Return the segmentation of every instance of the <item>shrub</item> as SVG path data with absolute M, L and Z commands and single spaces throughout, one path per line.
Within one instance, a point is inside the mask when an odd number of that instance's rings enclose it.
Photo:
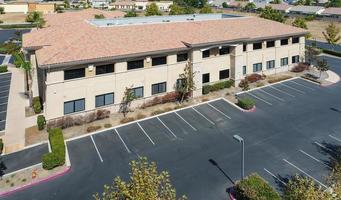
M 126 123 L 136 120 L 132 117 L 126 117 L 122 119 L 119 121 L 122 123 Z
M 258 74 L 252 74 L 246 77 L 249 82 L 252 83 L 256 82 L 260 80 L 262 80 L 262 75 Z
M 52 152 L 43 155 L 42 160 L 43 168 L 49 170 L 50 170 L 58 166 L 61 166 L 65 164 L 65 146 L 63 134 L 61 129 L 60 128 L 56 128 L 54 129 L 50 129 L 49 132 L 49 140 L 51 147 Z
M 38 130 L 43 130 L 45 128 L 46 122 L 45 117 L 42 115 L 38 115 L 37 118 L 37 122 Z
M 4 146 L 3 140 L 0 138 L 0 156 L 2 154 Z
M 100 129 L 102 127 L 98 125 L 96 126 L 90 126 L 86 129 L 88 133 L 96 131 Z
M 241 80 L 240 84 L 239 82 L 239 87 L 242 88 L 243 91 L 245 91 L 249 90 L 249 83 L 247 79 L 243 79 L 245 80 Z
M 202 94 L 205 94 L 203 95 L 210 93 L 211 91 L 211 86 L 210 85 L 207 85 L 203 86 L 202 90 Z
M 9 71 L 8 70 L 7 65 L 0 65 L 0 73 L 4 73 Z
M 226 88 L 230 88 L 233 84 L 233 80 L 229 80 L 225 81 L 222 81 L 211 85 L 207 85 L 203 86 L 202 91 L 203 94 L 208 94 L 209 92 L 216 91 Z
M 104 128 L 111 128 L 112 126 L 113 125 L 109 123 L 105 123 L 107 124 L 104 124 Z
M 236 184 L 236 198 L 239 199 L 243 199 L 262 200 L 280 200 L 281 198 L 277 192 L 262 178 L 258 175 L 256 174 L 252 174 L 247 177 Z
M 109 110 L 99 109 L 101 110 L 97 110 L 96 113 L 96 120 L 100 120 L 102 119 L 109 118 L 110 114 L 110 111 Z
M 32 101 L 34 112 L 37 114 L 41 113 L 42 108 L 41 104 L 40 99 L 39 97 L 34 97 Z
M 255 106 L 255 102 L 252 99 L 248 98 L 244 98 L 242 99 L 238 99 L 238 101 L 237 105 L 242 108 L 246 110 L 250 110 L 251 109 Z
M 309 68 L 309 64 L 300 62 L 300 63 L 294 66 L 291 70 L 291 72 L 297 72 L 295 73 L 303 72 L 303 71 L 308 69 Z

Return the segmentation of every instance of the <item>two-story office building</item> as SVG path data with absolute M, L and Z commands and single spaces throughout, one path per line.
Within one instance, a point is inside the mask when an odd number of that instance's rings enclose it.
M 272 74 L 288 70 L 304 56 L 306 31 L 301 29 L 276 22 L 254 17 L 243 17 L 220 14 L 168 16 L 86 20 L 80 21 L 60 27 L 52 26 L 23 35 L 23 47 L 27 54 L 38 71 L 39 94 L 44 104 L 44 114 L 48 120 L 102 108 L 116 111 L 122 99 L 126 88 L 131 86 L 136 97 L 140 98 L 134 102 L 135 107 L 148 99 L 174 91 L 179 75 L 183 72 L 186 65 L 190 63 L 195 73 L 194 79 L 196 87 L 193 96 L 202 96 L 202 85 L 232 79 L 238 84 L 245 76 L 253 73 Z

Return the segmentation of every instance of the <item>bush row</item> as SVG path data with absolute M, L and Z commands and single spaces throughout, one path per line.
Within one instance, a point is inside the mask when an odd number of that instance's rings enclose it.
M 38 115 L 37 118 L 37 124 L 38 130 L 43 130 L 45 128 L 46 122 L 45 117 L 42 115 Z
M 57 129 L 50 129 L 49 132 L 49 140 L 52 152 L 43 155 L 42 160 L 43 168 L 49 170 L 50 170 L 58 166 L 61 166 L 65 164 L 65 146 L 63 134 L 61 129 L 59 128 L 55 128 Z
M 242 108 L 246 110 L 248 110 L 252 109 L 255 105 L 255 104 L 254 100 L 253 100 L 249 98 L 240 98 L 242 99 L 238 99 L 238 101 L 237 105 Z
M 267 76 L 258 74 L 254 73 L 256 74 L 252 74 L 246 77 L 246 78 L 249 83 L 253 83 L 263 79 L 265 79 L 265 77 Z
M 7 65 L 0 65 L 0 73 L 4 73 L 9 71 L 8 70 Z
M 300 63 L 296 65 L 291 69 L 291 72 L 296 72 L 296 73 L 305 71 L 305 70 L 309 69 L 309 64 L 307 63 Z
M 153 106 L 158 104 L 162 104 L 170 102 L 174 102 L 179 99 L 179 93 L 177 92 L 171 92 L 164 95 L 165 96 L 160 96 L 153 98 L 153 99 L 146 102 L 141 105 L 141 107 L 142 109 Z
M 35 113 L 37 114 L 41 113 L 42 109 L 42 104 L 41 106 L 40 98 L 38 97 L 34 97 L 32 101 L 33 108 Z
M 0 156 L 2 154 L 4 146 L 3 140 L 0 138 Z
M 341 52 L 337 51 L 328 50 L 326 49 L 322 49 L 322 52 L 328 54 L 336 56 L 341 57 Z
M 207 85 L 203 86 L 202 91 L 203 94 L 207 94 L 211 92 L 220 90 L 226 88 L 230 88 L 233 84 L 234 83 L 233 80 L 226 80 L 228 81 L 224 81 L 216 83 L 211 85 Z

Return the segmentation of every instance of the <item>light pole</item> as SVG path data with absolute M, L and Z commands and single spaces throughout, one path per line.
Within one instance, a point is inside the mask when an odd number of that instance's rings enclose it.
M 240 142 L 242 146 L 241 159 L 241 181 L 244 177 L 244 165 L 245 167 L 244 162 L 244 157 L 245 159 L 244 154 L 244 139 L 238 135 L 234 135 L 233 138 L 239 142 L 239 144 Z

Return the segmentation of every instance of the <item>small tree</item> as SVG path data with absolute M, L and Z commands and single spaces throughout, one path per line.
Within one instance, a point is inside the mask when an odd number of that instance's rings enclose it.
M 105 19 L 105 16 L 102 14 L 95 14 L 94 17 L 96 19 Z
M 244 79 L 240 81 L 242 82 L 239 83 L 239 87 L 242 88 L 243 91 L 246 91 L 250 89 L 249 86 L 249 82 L 247 78 Z
M 317 57 L 320 53 L 320 52 L 316 47 L 310 46 L 306 46 L 306 57 L 309 64 L 310 64 L 314 63 L 317 58 Z
M 322 72 L 324 72 L 328 70 L 329 68 L 327 61 L 324 59 L 320 60 L 317 60 L 317 65 L 316 67 L 318 71 L 319 69 L 320 75 L 320 79 L 321 77 Z
M 119 108 L 119 112 L 121 112 L 125 118 L 127 114 L 130 110 L 130 108 L 132 101 L 136 99 L 136 98 L 133 92 L 131 86 L 130 88 L 126 87 L 122 101 Z
M 162 14 L 159 10 L 159 8 L 156 3 L 152 3 L 148 6 L 147 7 L 145 12 L 145 16 L 151 16 L 158 15 L 162 15 Z
M 0 14 L 5 14 L 4 7 L 0 7 Z
M 112 186 L 104 185 L 104 191 L 101 196 L 98 194 L 94 195 L 95 200 L 119 200 L 123 199 L 130 200 L 176 200 L 176 190 L 172 185 L 170 181 L 170 176 L 167 171 L 163 171 L 159 173 L 155 162 L 148 162 L 147 158 L 143 157 L 136 161 L 131 161 L 130 164 L 131 169 L 130 178 L 128 182 L 123 181 L 119 176 L 115 178 Z M 183 200 L 187 198 L 184 196 L 179 199 Z
M 182 103 L 185 99 L 186 97 L 190 96 L 195 89 L 194 76 L 195 75 L 193 71 L 192 63 L 189 61 L 186 65 L 182 74 L 179 74 L 179 78 L 176 84 L 175 88 L 176 90 L 179 94 L 180 98 L 179 102 Z
M 223 8 L 228 8 L 228 4 L 225 2 L 223 2 L 222 5 Z
M 131 9 L 133 10 L 130 10 L 127 12 L 126 13 L 124 16 L 125 17 L 137 17 L 137 13 L 136 13 L 135 9 Z
M 26 22 L 30 22 L 34 24 L 36 24 L 37 28 L 43 28 L 43 26 L 44 26 L 46 22 L 42 16 L 42 13 L 40 12 L 35 11 L 35 12 L 30 13 L 26 18 Z
M 330 0 L 329 2 L 328 0 L 327 7 L 341 7 L 341 0 Z
M 249 3 L 248 3 L 244 6 L 243 10 L 248 11 L 248 12 L 252 11 L 256 9 L 256 7 L 255 3 L 251 2 Z
M 199 12 L 202 14 L 204 14 L 213 13 L 213 12 L 212 8 L 208 5 L 206 4 L 205 6 L 201 8 Z
M 325 30 L 325 32 L 322 32 L 324 36 L 328 43 L 334 45 L 338 43 L 338 42 L 341 38 L 340 34 L 339 36 L 340 30 L 332 21 L 327 27 Z
M 273 4 L 281 4 L 283 2 L 280 0 L 274 0 L 269 3 Z
M 261 11 L 260 16 L 260 17 L 271 20 L 276 21 L 283 23 L 286 21 L 286 20 L 283 14 L 276 10 L 272 9 L 272 7 L 268 6 L 267 6 Z
M 172 4 L 170 7 L 170 10 L 169 15 L 181 15 L 185 13 L 185 9 L 182 7 L 176 4 Z
M 293 24 L 293 26 L 305 29 L 308 29 L 306 22 L 307 21 L 303 18 L 299 18 L 301 17 L 297 18 L 293 21 L 292 26 Z

